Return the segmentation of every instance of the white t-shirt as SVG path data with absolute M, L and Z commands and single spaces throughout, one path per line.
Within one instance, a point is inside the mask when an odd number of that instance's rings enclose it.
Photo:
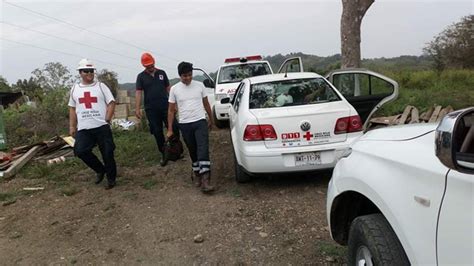
M 203 103 L 203 98 L 207 97 L 204 86 L 201 82 L 193 81 L 188 85 L 183 84 L 185 83 L 179 82 L 171 87 L 169 95 L 169 103 L 177 103 L 179 119 L 179 123 L 189 123 L 197 121 L 206 118 L 205 111 Z
M 78 124 L 78 130 L 91 129 L 99 127 L 107 124 L 105 119 L 106 115 L 107 104 L 115 100 L 109 88 L 104 83 L 94 82 L 93 84 L 87 85 L 80 83 L 75 84 L 71 89 L 68 106 L 75 107 Z

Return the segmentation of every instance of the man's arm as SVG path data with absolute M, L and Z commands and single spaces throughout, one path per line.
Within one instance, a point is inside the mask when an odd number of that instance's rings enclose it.
M 69 107 L 69 134 L 74 137 L 77 130 L 77 119 L 76 108 L 74 107 Z
M 169 84 L 166 88 L 166 89 L 168 93 L 169 94 L 171 87 Z
M 207 95 L 206 97 L 202 98 L 203 104 L 208 116 L 208 125 L 211 130 L 213 123 L 213 118 L 212 113 L 208 99 Z
M 111 101 L 108 105 L 107 103 L 106 115 L 105 119 L 107 123 L 110 123 L 113 117 L 115 108 L 115 101 Z
M 173 134 L 173 126 L 172 126 L 174 122 L 175 115 L 176 109 L 176 103 L 173 103 L 169 102 L 168 113 L 168 123 L 167 138 L 171 137 Z
M 142 117 L 141 107 L 142 95 L 142 91 L 140 90 L 136 90 L 135 97 L 135 116 L 139 119 L 143 118 Z

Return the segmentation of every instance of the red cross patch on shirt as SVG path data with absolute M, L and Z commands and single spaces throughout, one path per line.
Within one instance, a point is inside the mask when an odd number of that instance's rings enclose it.
M 83 98 L 79 98 L 79 103 L 81 104 L 85 104 L 85 108 L 87 109 L 91 109 L 92 107 L 92 103 L 97 103 L 97 97 L 91 97 L 91 93 L 89 92 L 84 92 L 84 96 Z

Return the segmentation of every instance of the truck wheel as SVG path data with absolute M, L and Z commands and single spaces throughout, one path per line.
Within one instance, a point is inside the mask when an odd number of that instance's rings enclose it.
M 213 109 L 213 115 L 214 123 L 216 126 L 216 127 L 221 129 L 226 127 L 227 123 L 226 121 L 218 120 L 215 112 L 215 109 Z
M 404 251 L 402 246 L 395 233 L 388 222 L 383 216 L 382 214 L 373 214 L 369 215 L 358 217 L 353 221 L 350 228 L 348 244 L 348 265 L 410 265 L 408 258 Z
M 245 183 L 250 181 L 251 180 L 251 176 L 246 173 L 238 163 L 236 157 L 234 153 L 234 164 L 235 174 L 235 178 L 238 183 Z

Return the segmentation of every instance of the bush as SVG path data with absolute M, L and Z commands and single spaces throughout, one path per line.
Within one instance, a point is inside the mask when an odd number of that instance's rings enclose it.
M 11 148 L 18 146 L 31 144 L 48 139 L 55 135 L 66 134 L 68 127 L 68 109 L 67 105 L 68 89 L 56 89 L 45 94 L 42 102 L 35 108 L 25 105 L 20 106 L 18 109 L 9 108 L 4 111 L 5 128 L 7 137 L 7 146 Z
M 459 109 L 472 106 L 474 102 L 474 70 L 447 70 L 440 73 L 436 71 L 415 71 L 409 72 L 405 71 L 397 72 L 389 72 L 384 74 L 398 82 L 400 86 L 398 99 L 393 102 L 387 104 L 382 107 L 376 115 L 387 116 L 401 113 L 407 105 L 412 105 L 418 108 L 421 112 L 425 111 L 434 105 L 441 105 L 445 107 L 450 104 L 454 109 Z

